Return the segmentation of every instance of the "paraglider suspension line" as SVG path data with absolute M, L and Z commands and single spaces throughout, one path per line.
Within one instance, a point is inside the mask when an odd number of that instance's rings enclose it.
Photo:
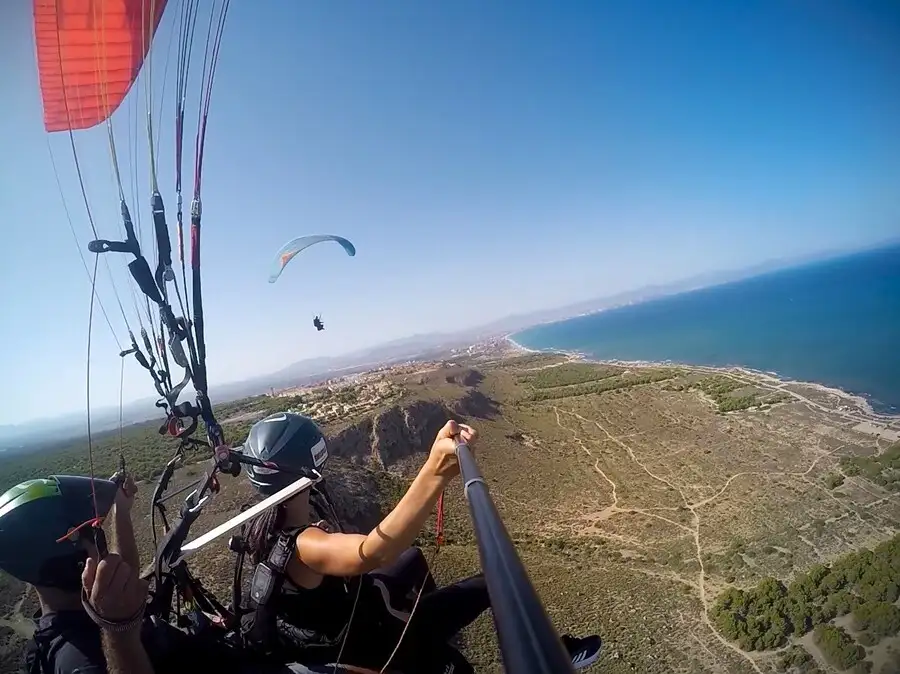
M 123 409 L 123 397 L 125 362 L 123 358 L 120 358 L 120 371 L 119 394 L 119 444 L 120 456 L 124 449 Z
M 91 482 L 91 490 L 95 520 L 100 518 L 96 492 L 93 453 L 91 421 L 91 363 L 92 329 L 94 302 L 96 294 L 96 278 L 99 261 L 99 254 L 95 254 L 95 262 L 93 268 L 88 324 L 87 339 L 86 377 L 87 432 L 89 467 Z
M 64 195 L 55 160 L 48 138 L 46 140 L 52 168 L 57 186 L 63 206 L 70 232 L 71 232 L 79 257 L 89 282 L 91 279 L 91 274 L 81 248 L 68 205 Z M 122 347 L 117 335 L 106 310 L 99 296 L 98 295 L 97 300 L 100 310 L 118 348 L 121 352 Z

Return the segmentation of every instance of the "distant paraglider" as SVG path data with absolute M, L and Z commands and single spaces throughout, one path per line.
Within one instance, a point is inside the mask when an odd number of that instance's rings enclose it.
M 325 326 L 323 322 L 322 321 L 320 316 L 316 316 L 313 320 L 313 325 L 316 327 L 317 331 L 323 331 Z
M 297 238 L 290 241 L 279 250 L 273 262 L 269 278 L 270 283 L 277 281 L 285 267 L 298 253 L 315 244 L 326 241 L 333 241 L 339 243 L 350 257 L 355 256 L 356 250 L 353 244 L 348 240 L 342 237 L 334 235 L 311 235 Z

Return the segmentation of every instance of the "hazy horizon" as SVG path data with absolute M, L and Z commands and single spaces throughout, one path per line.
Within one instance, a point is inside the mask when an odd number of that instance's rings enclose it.
M 792 260 L 774 259 L 760 264 L 772 266 L 770 270 L 754 273 L 751 267 L 713 272 L 727 280 L 717 280 L 707 285 L 702 284 L 691 290 L 675 289 L 675 295 L 733 282 L 730 277 L 746 279 L 830 260 L 853 256 L 867 251 L 900 246 L 900 239 L 893 238 L 873 245 L 844 251 L 829 250 L 811 254 Z M 243 379 L 219 383 L 211 389 L 214 404 L 240 398 L 246 394 L 227 394 L 225 399 L 216 399 L 216 389 L 236 389 L 243 385 L 249 389 L 253 383 L 261 392 L 270 385 L 254 381 L 268 377 L 275 378 L 286 369 L 318 360 L 322 357 L 313 356 L 282 364 L 277 370 L 254 373 Z M 357 355 L 362 358 L 369 352 L 377 351 L 396 342 L 443 335 L 462 338 L 465 334 L 488 328 L 494 324 L 514 319 L 518 315 L 508 315 L 499 317 L 483 325 L 457 331 L 436 331 L 432 333 L 419 333 L 376 344 L 360 349 L 327 357 L 336 360 L 347 359 Z M 551 314 L 573 306 L 591 303 L 600 304 L 616 296 L 598 296 L 566 303 L 555 307 L 547 307 L 519 315 L 526 318 L 533 317 L 537 323 L 527 323 L 513 329 L 514 333 L 542 322 L 556 323 L 569 318 L 552 317 L 548 319 L 538 318 L 542 314 Z M 61 414 L 17 420 L 13 423 L 0 423 L 0 428 L 7 427 L 25 428 L 41 422 L 60 422 L 84 414 L 83 409 Z M 144 420 L 152 418 L 154 395 L 142 395 L 130 400 L 123 400 L 123 408 L 146 405 L 148 416 Z M 98 406 L 94 405 L 91 412 L 95 415 L 108 415 L 118 410 L 118 405 Z M 668 294 L 666 287 L 676 287 L 694 278 L 686 277 L 651 288 L 657 290 L 663 288 L 662 294 Z M 181 396 L 181 400 L 190 399 L 195 395 L 190 385 Z M 297 379 L 331 372 L 330 370 L 312 371 L 307 375 L 297 375 Z M 640 286 L 622 291 L 626 293 L 651 289 L 650 286 Z M 365 363 L 354 361 L 352 365 L 341 364 L 341 369 L 351 369 Z M 507 328 L 494 330 L 494 336 L 500 336 L 511 331 Z M 618 305 L 610 305 L 590 311 L 605 311 Z M 126 418 L 125 423 L 141 423 Z M 147 381 L 146 392 L 153 390 Z M 571 318 L 577 314 L 566 315 Z
M 309 358 L 343 355 L 410 335 L 466 330 L 495 320 L 722 270 L 747 268 L 772 259 L 797 259 L 818 251 L 852 251 L 897 235 L 900 215 L 900 86 L 900 19 L 894 3 L 723 3 L 703 0 L 676 7 L 662 0 L 578 5 L 395 2 L 377 6 L 355 0 L 342 4 L 232 3 L 212 97 L 203 182 L 203 287 L 211 390 Z M 30 6 L 23 2 L 0 7 L 0 91 L 5 105 L 0 125 L 0 207 L 9 225 L 0 261 L 4 319 L 0 325 L 3 372 L 17 385 L 0 416 L 1 425 L 84 409 L 89 285 L 67 224 L 70 215 L 81 252 L 91 237 L 68 137 L 44 132 Z M 129 204 L 143 224 L 143 246 L 155 264 L 150 237 L 144 91 L 149 86 L 156 125 L 160 185 L 174 231 L 173 73 L 166 70 L 177 12 L 164 14 L 149 63 L 113 121 Z M 95 315 L 91 361 L 91 408 L 118 406 L 121 361 L 116 343 L 127 342 L 125 320 L 137 332 L 138 317 L 122 254 L 101 260 L 97 289 L 112 324 Z M 119 239 L 121 227 L 105 128 L 74 133 L 89 203 L 101 237 Z M 356 258 L 327 243 L 298 255 L 275 285 L 266 282 L 273 254 L 289 238 L 317 232 L 344 235 L 358 248 Z M 147 375 L 127 361 L 123 399 L 143 399 L 150 390 Z M 187 117 L 194 124 L 199 86 L 190 85 Z M 190 195 L 193 136 L 188 135 L 185 169 Z M 317 334 L 310 321 L 322 312 L 327 330 Z M 49 147 L 61 181 L 57 189 Z

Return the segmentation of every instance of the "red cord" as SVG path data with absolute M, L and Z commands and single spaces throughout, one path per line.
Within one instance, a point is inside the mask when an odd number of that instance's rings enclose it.
M 67 540 L 70 540 L 83 529 L 86 527 L 98 527 L 103 524 L 104 518 L 99 516 L 85 522 L 69 531 L 66 535 L 56 540 L 57 543 L 61 543 Z
M 442 491 L 438 498 L 437 505 L 436 532 L 436 546 L 442 546 L 444 542 L 444 494 Z

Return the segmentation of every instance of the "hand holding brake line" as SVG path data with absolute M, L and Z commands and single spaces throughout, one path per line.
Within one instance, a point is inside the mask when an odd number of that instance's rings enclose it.
M 129 565 L 116 553 L 110 553 L 100 560 L 93 555 L 88 558 L 82 577 L 83 596 L 82 600 L 89 617 L 103 629 L 114 632 L 126 632 L 140 626 L 148 593 L 148 582 L 137 577 L 137 571 Z
M 116 493 L 114 504 L 116 514 L 130 514 L 133 507 L 138 488 L 132 476 L 127 474 L 116 473 L 113 477 L 113 481 L 117 482 L 119 488 Z

